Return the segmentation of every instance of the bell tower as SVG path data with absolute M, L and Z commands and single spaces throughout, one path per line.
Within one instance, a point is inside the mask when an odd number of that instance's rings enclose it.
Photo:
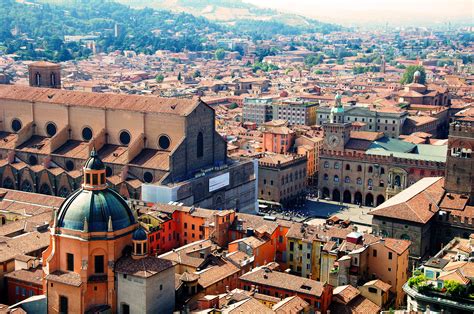
M 474 129 L 471 123 L 453 123 L 450 125 L 448 145 L 448 153 L 446 167 L 445 189 L 449 193 L 453 193 L 462 194 L 469 197 L 469 203 L 474 205 L 474 164 L 473 160 L 474 138 Z
M 335 97 L 335 105 L 331 109 L 330 117 L 329 122 L 323 123 L 324 135 L 324 148 L 329 150 L 338 151 L 344 151 L 345 146 L 350 139 L 351 123 L 344 122 L 344 109 L 342 105 L 342 97 L 339 93 Z

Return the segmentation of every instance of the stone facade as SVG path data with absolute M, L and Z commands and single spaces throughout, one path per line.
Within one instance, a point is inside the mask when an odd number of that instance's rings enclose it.
M 174 266 L 147 278 L 117 273 L 117 301 L 118 309 L 117 313 L 121 314 L 130 313 L 172 313 L 175 305 L 175 289 L 174 285 L 175 279 L 175 275 Z M 127 313 L 127 306 L 129 311 Z
M 307 180 L 307 160 L 306 156 L 286 155 L 275 154 L 266 156 L 259 160 L 258 189 L 259 187 L 258 198 L 263 200 L 280 203 L 285 206 L 303 198 L 306 190 Z
M 403 132 L 403 126 L 408 116 L 407 111 L 379 111 L 369 105 L 359 104 L 354 105 L 349 105 L 344 107 L 344 122 L 351 123 L 362 123 L 361 131 L 376 131 L 383 132 L 387 137 L 398 138 Z M 322 106 L 317 109 L 317 115 L 316 124 L 321 125 L 329 121 L 331 109 L 329 106 Z

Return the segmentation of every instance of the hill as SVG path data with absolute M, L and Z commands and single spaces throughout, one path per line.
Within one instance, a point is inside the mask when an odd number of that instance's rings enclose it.
M 213 33 L 222 34 L 228 31 L 225 27 L 209 21 L 203 18 L 184 13 L 175 13 L 163 10 L 158 11 L 151 9 L 131 9 L 126 6 L 110 1 L 96 0 L 73 0 L 61 1 L 60 4 L 27 1 L 1 0 L 0 5 L 0 19 L 2 26 L 0 33 L 0 49 L 9 54 L 15 54 L 24 59 L 44 59 L 62 61 L 86 57 L 92 52 L 87 48 L 76 41 L 66 41 L 64 36 L 88 36 L 94 38 L 99 49 L 108 52 L 116 50 L 133 50 L 149 54 L 161 49 L 176 51 L 187 49 L 192 51 L 210 49 L 207 45 L 207 35 Z M 122 30 L 118 36 L 114 33 L 115 24 L 119 24 Z
M 165 9 L 180 12 L 186 12 L 197 16 L 201 16 L 213 21 L 223 22 L 230 25 L 234 25 L 239 21 L 261 21 L 282 24 L 290 27 L 299 28 L 312 31 L 330 31 L 338 29 L 338 26 L 320 22 L 316 20 L 300 15 L 281 12 L 271 9 L 261 8 L 251 4 L 245 3 L 241 0 L 115 0 L 133 7 L 147 7 L 159 9 Z

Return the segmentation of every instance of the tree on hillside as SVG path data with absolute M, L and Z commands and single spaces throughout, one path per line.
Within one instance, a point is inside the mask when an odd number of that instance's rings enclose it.
M 158 83 L 162 83 L 164 80 L 164 75 L 162 74 L 158 74 L 155 78 L 156 82 Z
M 426 80 L 426 73 L 424 67 L 419 65 L 417 66 L 413 65 L 409 65 L 406 69 L 401 80 L 401 84 L 408 84 L 413 82 L 413 77 L 415 72 L 418 71 L 420 72 L 420 77 L 418 83 L 423 84 L 425 84 Z
M 224 49 L 220 48 L 215 51 L 215 58 L 218 60 L 223 60 L 225 58 L 225 54 L 226 54 Z

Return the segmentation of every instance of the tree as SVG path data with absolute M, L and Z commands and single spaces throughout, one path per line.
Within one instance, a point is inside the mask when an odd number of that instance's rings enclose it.
M 462 295 L 465 291 L 465 287 L 461 284 L 453 280 L 447 280 L 444 282 L 444 286 L 449 294 L 454 296 L 458 296 Z
M 425 84 L 426 80 L 426 74 L 425 70 L 423 66 L 419 66 L 411 65 L 406 68 L 406 69 L 401 80 L 401 84 L 408 84 L 413 82 L 413 77 L 415 72 L 418 71 L 420 72 L 420 77 L 418 83 L 423 84 Z
M 215 58 L 218 60 L 223 60 L 225 58 L 225 54 L 226 54 L 225 50 L 221 48 L 220 48 L 215 51 Z
M 201 72 L 198 70 L 196 70 L 193 74 L 193 76 L 194 78 L 201 77 Z
M 177 80 L 178 78 L 178 81 L 181 81 L 182 80 L 182 76 L 180 71 L 178 74 Z
M 156 82 L 158 83 L 162 83 L 164 80 L 164 75 L 162 74 L 158 74 L 155 78 Z

